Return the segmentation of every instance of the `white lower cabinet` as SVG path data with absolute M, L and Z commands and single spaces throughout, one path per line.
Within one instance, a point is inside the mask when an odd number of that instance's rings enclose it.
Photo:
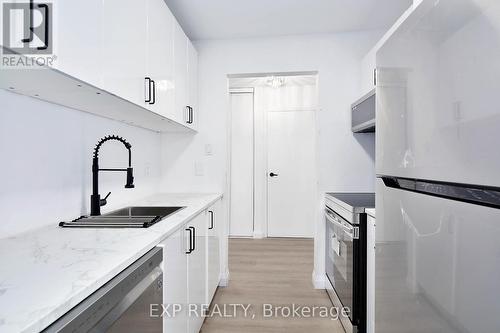
M 164 248 L 164 289 L 163 302 L 165 306 L 163 332 L 188 333 L 198 333 L 203 323 L 205 311 L 213 298 L 219 282 L 221 267 L 221 254 L 223 222 L 222 215 L 221 201 L 219 200 L 211 206 L 186 223 L 183 227 L 163 241 L 160 245 Z
M 187 332 L 188 324 L 187 308 L 188 304 L 188 256 L 186 253 L 188 249 L 189 243 L 186 239 L 186 232 L 184 227 L 162 242 L 164 249 L 164 258 L 163 262 L 164 268 L 164 281 L 163 302 L 168 310 L 168 315 L 163 317 L 163 332 Z
M 207 234 L 207 294 L 207 303 L 210 303 L 215 294 L 220 281 L 221 265 L 221 235 L 223 223 L 222 212 L 220 205 L 220 200 L 207 210 L 207 219 L 208 223 Z
M 192 231 L 190 236 L 192 236 L 191 246 L 191 250 L 187 257 L 188 261 L 188 299 L 189 307 L 188 311 L 191 310 L 188 315 L 188 333 L 199 333 L 204 319 L 203 315 L 204 313 L 203 309 L 206 308 L 206 248 L 207 228 L 206 211 L 196 217 L 187 224 L 187 229 Z

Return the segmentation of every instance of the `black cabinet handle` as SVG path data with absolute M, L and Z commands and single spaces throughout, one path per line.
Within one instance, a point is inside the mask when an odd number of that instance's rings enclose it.
M 184 253 L 189 254 L 192 252 L 192 230 L 189 228 L 187 228 L 184 230 L 189 232 L 189 247 L 187 251 Z
M 156 85 L 154 80 L 151 80 L 150 83 L 152 83 L 152 89 L 149 91 L 152 91 L 152 94 L 150 92 L 150 96 L 151 94 L 152 96 L 152 100 L 148 103 L 152 105 L 155 104 L 156 100 Z
M 214 229 L 214 213 L 213 211 L 209 211 L 210 217 L 210 224 L 208 229 L 210 230 Z
M 378 85 L 377 84 L 377 70 L 375 67 L 373 76 L 374 82 L 374 86 Z
M 186 123 L 188 124 L 192 124 L 193 122 L 193 108 L 190 106 L 186 106 L 187 118 Z
M 191 254 L 193 251 L 193 234 L 192 227 L 189 227 L 184 230 L 189 232 L 189 249 L 184 253 L 188 254 Z
M 189 227 L 189 229 L 192 229 L 192 247 L 191 252 L 195 251 L 196 247 L 196 231 L 195 227 Z
M 33 41 L 34 33 L 34 26 L 33 28 L 34 22 L 33 17 L 34 1 L 32 0 L 30 0 L 29 5 L 30 8 L 29 13 L 29 37 L 27 38 L 23 38 L 22 41 L 24 43 L 30 43 Z
M 145 85 L 145 103 L 150 103 L 151 101 L 151 78 L 147 77 L 145 77 L 145 84 L 147 85 L 147 89 Z
M 279 175 L 277 174 L 272 172 L 268 175 L 271 177 L 276 177 Z
M 45 50 L 48 48 L 49 44 L 49 16 L 50 18 L 49 12 L 49 8 L 47 4 L 38 4 L 38 8 L 43 8 L 44 10 L 45 15 L 44 24 L 44 46 L 38 47 L 36 48 L 39 50 Z

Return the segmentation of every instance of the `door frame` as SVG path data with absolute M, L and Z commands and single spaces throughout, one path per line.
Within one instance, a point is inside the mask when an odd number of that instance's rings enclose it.
M 226 104 L 226 177 L 225 192 L 227 195 L 227 202 L 225 212 L 227 217 L 226 234 L 229 235 L 231 197 L 230 193 L 231 187 L 231 154 L 232 142 L 231 123 L 232 119 L 231 100 L 231 93 L 247 93 L 251 92 L 255 94 L 255 87 L 246 87 L 230 88 L 230 80 L 241 78 L 256 78 L 272 76 L 315 76 L 316 96 L 316 108 L 290 108 L 287 110 L 278 110 L 281 111 L 314 111 L 316 120 L 315 122 L 316 134 L 314 138 L 315 142 L 315 158 L 314 162 L 315 166 L 315 185 L 318 203 L 321 196 L 319 192 L 318 147 L 317 119 L 318 113 L 322 110 L 319 103 L 319 71 L 303 71 L 301 72 L 276 72 L 258 73 L 236 74 L 227 74 L 227 80 L 228 84 Z M 268 237 L 268 223 L 269 219 L 268 198 L 268 161 L 267 157 L 268 149 L 267 145 L 268 141 L 268 118 L 266 113 L 264 124 L 263 133 L 265 137 L 263 149 L 265 149 L 265 167 L 258 169 L 255 164 L 255 137 L 256 133 L 255 122 L 255 98 L 254 100 L 254 122 L 253 126 L 254 140 L 254 156 L 253 193 L 253 204 L 254 208 L 253 215 L 254 219 L 253 224 L 253 239 L 259 239 Z M 255 221 L 255 217 L 259 215 L 256 211 L 255 196 L 255 188 L 257 175 L 265 173 L 265 190 L 266 196 L 262 205 L 258 209 L 263 211 L 260 216 L 264 216 L 264 221 Z M 316 244 L 318 236 L 317 223 L 323 206 L 322 204 L 317 207 L 313 237 L 315 241 L 315 258 L 322 253 L 317 253 Z
M 252 98 L 254 99 L 254 87 L 250 87 L 246 88 L 228 88 L 227 101 L 228 108 L 227 117 L 227 130 L 226 134 L 227 140 L 226 180 L 227 205 L 226 210 L 227 218 L 227 235 L 230 236 L 231 214 L 231 187 L 232 175 L 231 171 L 232 145 L 232 118 L 231 95 L 234 94 L 252 94 Z M 257 238 L 255 236 L 255 161 L 255 122 L 252 125 L 252 177 L 252 236 L 249 237 Z M 252 117 L 255 117 L 255 103 L 253 104 Z M 237 237 L 241 239 L 246 237 Z

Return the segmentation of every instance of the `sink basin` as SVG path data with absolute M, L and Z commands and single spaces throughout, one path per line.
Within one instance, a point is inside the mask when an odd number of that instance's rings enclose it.
M 89 228 L 148 228 L 168 216 L 186 207 L 158 207 L 152 206 L 150 207 L 138 206 L 136 207 L 127 207 L 99 216 L 84 216 L 69 222 L 60 222 L 58 226 L 65 227 L 76 227 L 80 228 L 84 227 Z
M 157 216 L 161 219 L 170 215 L 186 207 L 158 207 L 152 206 L 148 207 L 142 206 L 133 206 L 131 207 L 127 207 L 101 215 L 104 217 L 136 217 Z

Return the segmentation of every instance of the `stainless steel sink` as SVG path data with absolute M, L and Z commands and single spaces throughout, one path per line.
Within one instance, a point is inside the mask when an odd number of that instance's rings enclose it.
M 127 207 L 98 216 L 84 216 L 69 222 L 61 222 L 58 224 L 62 227 L 75 227 L 98 228 L 147 228 L 180 210 L 186 207 L 161 207 L 151 206 L 147 207 L 143 206 L 135 206 L 133 207 Z
M 127 207 L 101 215 L 104 217 L 142 217 L 157 216 L 163 218 L 168 216 L 184 208 L 185 207 L 159 207 L 151 206 L 147 207 L 139 206 L 134 206 L 130 207 Z

